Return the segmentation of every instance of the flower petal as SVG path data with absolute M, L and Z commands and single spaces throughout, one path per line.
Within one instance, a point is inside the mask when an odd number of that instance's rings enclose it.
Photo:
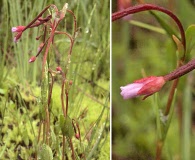
M 120 93 L 123 97 L 123 99 L 127 99 L 132 98 L 138 96 L 138 92 L 143 86 L 143 84 L 139 83 L 134 83 L 130 84 L 126 86 L 122 87 L 124 86 L 120 87 L 121 91 L 121 93 Z
M 17 27 L 12 27 L 12 32 L 16 32 L 17 31 Z

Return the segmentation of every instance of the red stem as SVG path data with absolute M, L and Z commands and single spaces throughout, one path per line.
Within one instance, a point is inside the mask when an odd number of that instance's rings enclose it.
M 67 116 L 68 112 L 68 93 L 67 89 L 65 89 L 66 99 L 66 112 L 65 112 Z
M 172 72 L 164 76 L 164 79 L 167 81 L 169 81 L 179 78 L 184 75 L 188 73 L 194 69 L 195 69 L 195 59 L 192 60 L 186 64 L 178 68 Z
M 48 106 L 50 106 L 52 94 L 53 87 L 54 81 L 54 77 L 52 75 L 52 71 L 50 69 L 48 70 L 51 77 L 51 83 L 49 88 L 48 97 Z
M 62 81 L 61 94 L 61 100 L 62 108 L 64 116 L 65 118 L 66 116 L 66 112 L 64 104 L 64 90 L 65 80 L 65 76 L 63 76 L 64 74 L 63 72 L 62 75 L 63 73 L 62 77 Z
M 24 28 L 23 33 L 26 29 L 30 28 L 30 27 L 38 18 L 42 16 L 42 14 L 52 5 L 50 5 L 48 6 L 38 14 L 38 16 L 32 21 Z
M 77 23 L 76 18 L 74 14 L 71 10 L 67 10 L 68 13 L 69 11 L 70 15 L 71 13 L 74 19 L 74 26 L 73 39 L 75 39 L 76 32 L 77 28 Z
M 166 14 L 172 18 L 174 20 L 178 27 L 180 31 L 181 36 L 181 40 L 184 47 L 184 51 L 186 51 L 186 42 L 185 33 L 182 25 L 180 21 L 175 14 L 174 14 L 170 11 L 162 7 L 157 6 L 152 4 L 141 4 L 136 6 L 130 7 L 121 11 L 116 12 L 112 14 L 112 21 L 115 21 L 127 15 L 136 13 L 149 10 L 155 10 L 160 11 Z M 184 56 L 185 58 L 185 55 Z
M 74 149 L 71 137 L 69 140 L 70 144 L 70 147 L 72 151 L 72 159 L 75 160 L 75 156 Z
M 64 154 L 65 152 L 65 136 L 63 134 L 63 139 L 62 152 L 62 160 L 66 159 L 65 158 Z
M 166 117 L 169 113 L 171 106 L 175 91 L 176 88 L 179 81 L 179 79 L 175 79 L 173 82 L 173 84 L 172 84 L 168 99 L 165 112 L 166 113 L 164 113 Z
M 162 151 L 163 143 L 160 139 L 157 143 L 156 153 L 156 157 L 155 160 L 161 160 L 161 155 Z
M 45 52 L 42 63 L 42 78 L 43 80 L 45 73 L 44 75 L 45 71 L 45 67 L 47 59 L 47 57 L 49 50 L 51 44 L 55 33 L 55 29 L 53 27 L 49 38 Z

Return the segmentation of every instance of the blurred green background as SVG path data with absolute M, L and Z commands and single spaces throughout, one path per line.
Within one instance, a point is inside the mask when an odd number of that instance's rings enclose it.
M 177 59 L 176 47 L 171 38 L 167 35 L 154 17 L 147 11 L 146 11 L 132 15 L 131 20 L 141 22 L 143 26 L 138 26 L 134 23 L 123 19 L 112 22 L 112 156 L 114 160 L 155 160 L 157 135 L 155 106 L 154 103 L 154 96 L 149 97 L 143 101 L 142 97 L 126 100 L 124 100 L 120 94 L 120 86 L 124 86 L 138 79 L 148 76 L 162 76 L 170 72 L 176 68 Z M 174 114 L 172 120 L 164 146 L 162 154 L 162 160 L 191 160 L 195 159 L 195 127 L 194 129 L 195 121 L 194 87 L 195 73 L 193 71 L 181 78 L 177 89 L 176 100 L 174 104 L 175 108 Z M 162 6 L 174 12 L 178 16 L 186 30 L 188 26 L 195 23 L 195 7 L 193 1 L 187 0 L 174 1 L 170 0 L 166 0 L 162 1 L 158 0 L 145 0 L 145 3 L 150 3 Z M 158 94 L 161 108 L 164 112 L 171 84 L 169 81 Z M 167 15 L 154 11 L 177 32 L 178 32 L 178 29 L 173 21 Z M 117 11 L 117 0 L 112 0 L 112 13 Z M 195 52 L 194 50 L 189 54 L 187 56 L 187 61 L 193 58 Z M 188 133 L 187 140 L 185 136 L 185 127 L 187 127 Z M 186 93 L 190 93 L 190 96 L 186 97 Z M 185 126 L 185 122 L 188 122 L 189 126 Z M 131 3 L 136 5 L 136 0 Z M 152 27 L 157 27 L 154 32 Z M 188 146 L 183 146 L 186 142 Z M 146 26 L 147 23 L 150 27 Z

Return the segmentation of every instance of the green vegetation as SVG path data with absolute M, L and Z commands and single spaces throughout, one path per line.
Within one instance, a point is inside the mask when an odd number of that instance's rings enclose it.
M 70 64 L 68 70 L 67 79 L 73 82 L 69 91 L 69 108 L 67 117 L 63 119 L 63 114 L 61 102 L 61 75 L 57 73 L 53 74 L 54 82 L 51 101 L 49 106 L 50 122 L 49 144 L 44 143 L 44 134 L 39 129 L 42 122 L 44 123 L 43 95 L 44 89 L 42 78 L 42 65 L 43 52 L 37 57 L 36 61 L 32 63 L 27 63 L 31 56 L 35 56 L 40 42 L 35 40 L 42 32 L 40 28 L 34 28 L 26 30 L 22 35 L 18 43 L 13 42 L 14 33 L 11 33 L 11 28 L 20 25 L 26 25 L 30 22 L 47 6 L 54 3 L 60 10 L 66 2 L 59 0 L 55 1 L 51 0 L 36 1 L 22 0 L 17 1 L 13 0 L 4 0 L 0 2 L 1 7 L 0 26 L 0 43 L 1 49 L 0 60 L 0 70 L 1 68 L 0 80 L 0 159 L 57 159 L 62 159 L 62 135 L 66 134 L 65 157 L 71 159 L 72 153 L 70 149 L 72 143 L 76 159 L 110 159 L 110 113 L 109 95 L 110 55 L 110 48 L 109 1 L 107 0 L 77 1 L 79 0 L 65 1 L 69 4 L 68 9 L 73 11 L 77 20 L 78 30 L 72 52 Z M 54 72 L 56 67 L 60 65 L 62 68 L 66 68 L 68 50 L 70 46 L 70 42 L 68 38 L 61 35 L 57 35 L 54 40 L 55 44 L 50 47 L 48 61 L 49 66 Z M 62 24 L 61 23 L 58 30 L 73 34 L 73 19 L 71 15 L 66 12 L 66 17 Z M 80 128 L 80 137 L 74 133 L 73 124 Z M 49 76 L 48 81 L 44 82 L 47 89 L 52 80 Z M 41 138 L 38 140 L 39 132 Z

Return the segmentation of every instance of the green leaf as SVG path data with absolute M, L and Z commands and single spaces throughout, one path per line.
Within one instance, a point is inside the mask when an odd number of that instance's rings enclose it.
M 41 147 L 40 152 L 39 150 L 40 158 L 42 160 L 53 160 L 53 156 L 51 148 L 47 145 L 45 144 L 44 143 Z
M 27 147 L 29 144 L 29 138 L 27 130 L 27 128 L 24 128 L 24 130 L 22 134 L 22 137 L 25 144 Z
M 186 33 L 186 40 L 187 50 L 187 54 L 189 54 L 194 46 L 195 44 L 195 25 L 190 25 L 187 29 L 185 35 Z
M 42 79 L 41 86 L 41 97 L 42 99 L 41 98 L 43 106 L 46 106 L 47 104 L 48 89 L 48 68 L 46 63 L 45 68 L 44 75 Z
M 174 108 L 176 93 L 177 90 L 176 89 L 174 95 L 170 110 L 168 115 L 164 115 L 160 106 L 160 100 L 158 96 L 157 95 L 159 94 L 156 94 L 156 96 L 153 103 L 156 113 L 156 119 L 157 129 L 158 139 L 164 143 L 165 140 L 169 129 L 172 118 L 174 112 Z
M 46 116 L 46 113 L 44 107 L 42 103 L 40 103 L 39 110 L 39 116 L 40 120 L 44 120 Z
M 147 29 L 151 31 L 158 32 L 156 33 L 166 34 L 166 31 L 163 29 L 158 27 L 154 27 L 156 26 L 151 25 L 141 22 L 133 20 L 130 20 L 129 23 L 142 28 Z
M 171 123 L 172 117 L 174 113 L 175 105 L 176 96 L 177 92 L 177 89 L 175 89 L 175 91 L 172 103 L 170 108 L 169 115 L 168 113 L 167 118 L 168 118 L 165 126 L 165 134 L 164 132 L 165 136 L 164 138 L 163 136 L 164 141 L 166 137 Z
M 56 136 L 52 128 L 50 128 L 51 131 L 51 135 L 52 147 L 56 147 L 56 149 L 58 144 L 57 143 Z
M 7 147 L 5 144 L 4 147 L 1 148 L 0 153 L 0 158 L 2 158 L 5 151 Z
M 72 125 L 72 121 L 70 117 L 66 116 L 68 117 L 64 117 L 62 114 L 60 117 L 60 127 L 63 135 L 68 137 L 71 138 L 74 134 L 74 130 Z
M 4 95 L 6 92 L 6 90 L 1 88 L 0 89 L 0 94 Z
M 170 27 L 170 25 L 165 22 L 164 19 L 159 16 L 159 15 L 152 11 L 149 12 L 154 16 L 161 26 L 162 28 L 163 26 L 163 28 L 172 39 L 172 35 L 177 35 L 175 31 Z

